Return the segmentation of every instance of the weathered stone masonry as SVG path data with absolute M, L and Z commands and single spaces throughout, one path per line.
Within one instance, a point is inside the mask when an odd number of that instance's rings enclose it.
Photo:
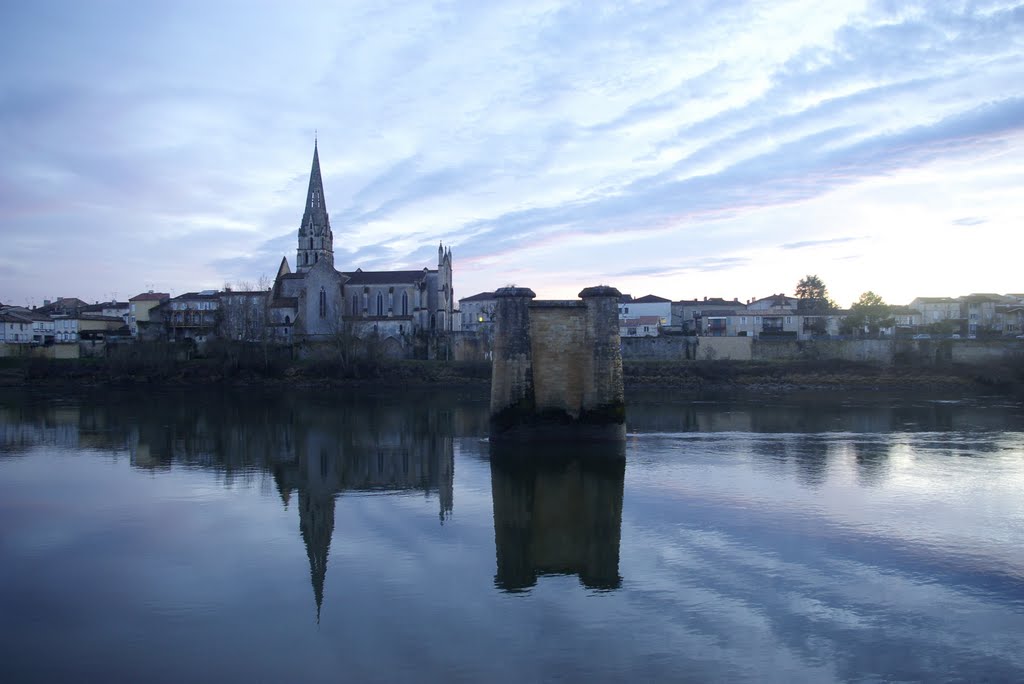
M 623 439 L 625 432 L 622 362 L 619 341 L 617 302 L 621 294 L 614 287 L 601 286 L 583 289 L 580 300 L 534 301 L 535 293 L 527 288 L 505 288 L 497 290 L 491 397 L 491 438 L 538 439 Z

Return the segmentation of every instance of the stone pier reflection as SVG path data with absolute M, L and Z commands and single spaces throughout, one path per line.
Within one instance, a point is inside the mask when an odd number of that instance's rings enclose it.
M 535 585 L 539 575 L 577 575 L 582 584 L 591 589 L 611 590 L 620 587 L 619 560 L 625 462 L 625 445 L 612 443 L 581 446 L 566 445 L 552 446 L 540 454 L 535 446 L 526 453 L 522 446 L 491 444 L 491 475 L 497 567 L 494 584 L 504 591 L 522 591 Z

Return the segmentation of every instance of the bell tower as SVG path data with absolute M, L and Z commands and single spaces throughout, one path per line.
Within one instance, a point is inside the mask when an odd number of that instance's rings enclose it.
M 296 266 L 297 272 L 305 272 L 322 260 L 326 260 L 333 268 L 333 237 L 325 204 L 322 179 L 318 155 L 318 147 L 316 139 L 305 209 L 298 233 L 298 242 Z

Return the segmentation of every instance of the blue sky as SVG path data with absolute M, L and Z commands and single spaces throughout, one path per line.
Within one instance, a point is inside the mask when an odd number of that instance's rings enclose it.
M 124 299 L 150 288 L 178 293 L 273 275 L 282 256 L 293 262 L 316 130 L 339 269 L 418 268 L 435 265 L 439 240 L 453 249 L 457 298 L 515 283 L 546 297 L 573 296 L 585 286 L 606 282 L 634 295 L 754 297 L 792 291 L 799 277 L 815 272 L 844 307 L 869 288 L 895 304 L 919 296 L 1024 291 L 1024 4 L 1011 2 L 629 2 L 374 2 L 56 2 L 4 3 L 0 22 L 0 303 L 35 304 L 57 296 Z

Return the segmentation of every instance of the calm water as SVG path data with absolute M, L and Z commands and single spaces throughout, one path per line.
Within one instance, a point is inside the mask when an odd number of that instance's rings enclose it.
M 631 397 L 625 464 L 592 451 L 524 463 L 491 458 L 486 436 L 486 400 L 476 395 L 362 397 L 363 392 L 301 393 L 288 398 L 206 390 L 152 395 L 107 393 L 71 398 L 0 394 L 0 681 L 627 681 L 1024 681 L 1024 408 L 1006 400 L 866 397 L 690 402 L 668 396 Z

